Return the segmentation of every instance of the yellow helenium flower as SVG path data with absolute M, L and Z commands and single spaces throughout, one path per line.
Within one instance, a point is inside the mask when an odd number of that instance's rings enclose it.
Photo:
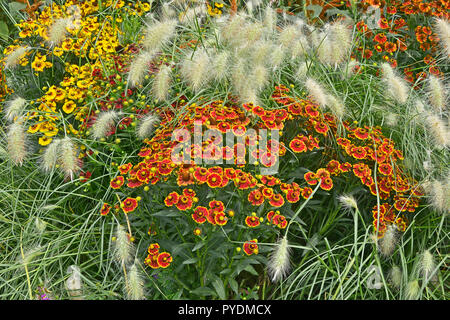
M 41 146 L 45 146 L 51 143 L 52 139 L 52 138 L 45 136 L 41 137 L 40 137 L 38 142 Z
M 69 114 L 73 112 L 76 107 L 76 104 L 71 100 L 69 100 L 65 102 L 62 108 L 65 113 Z

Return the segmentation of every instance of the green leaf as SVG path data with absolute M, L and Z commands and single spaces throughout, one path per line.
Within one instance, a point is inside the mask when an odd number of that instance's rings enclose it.
M 219 278 L 216 279 L 216 280 L 212 282 L 212 284 L 216 291 L 218 295 L 221 300 L 225 300 L 226 298 L 225 289 L 222 280 Z
M 184 261 L 183 260 L 183 264 L 194 264 L 199 260 L 196 258 L 192 258 L 188 259 Z
M 8 39 L 9 33 L 8 27 L 6 23 L 4 21 L 0 21 L 0 37 L 6 40 Z
M 243 269 L 246 271 L 256 276 L 258 276 L 258 272 L 256 271 L 252 265 L 248 265 Z
M 238 294 L 238 285 L 237 281 L 231 278 L 228 281 L 230 285 L 231 288 L 235 294 Z
M 216 292 L 210 288 L 206 287 L 200 287 L 191 291 L 191 293 L 196 295 L 203 296 L 215 296 L 215 294 Z
M 206 243 L 205 241 L 200 241 L 202 242 L 198 242 L 194 247 L 192 250 L 192 252 L 193 252 L 203 247 Z

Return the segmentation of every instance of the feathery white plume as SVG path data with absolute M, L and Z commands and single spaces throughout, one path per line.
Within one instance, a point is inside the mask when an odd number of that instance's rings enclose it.
M 130 68 L 128 76 L 128 81 L 131 87 L 134 87 L 142 83 L 146 74 L 149 70 L 149 64 L 154 56 L 154 52 L 148 52 L 144 51 L 137 56 L 130 64 Z
M 73 180 L 74 174 L 80 170 L 80 168 L 78 164 L 78 160 L 76 148 L 70 137 L 66 137 L 61 140 L 60 144 L 59 161 L 60 167 L 64 174 L 65 174 L 66 178 L 70 178 L 70 180 Z
M 127 296 L 129 300 L 141 300 L 145 299 L 144 292 L 144 282 L 141 274 L 138 268 L 138 262 L 134 261 L 136 262 L 131 266 L 128 274 L 127 291 Z
M 169 92 L 171 79 L 171 67 L 166 65 L 162 65 L 159 70 L 154 79 L 152 87 L 152 90 L 154 97 L 160 101 L 165 101 L 167 98 Z
M 407 300 L 417 300 L 419 296 L 420 290 L 420 288 L 418 280 L 410 280 L 406 285 L 405 291 L 405 295 Z
M 302 82 L 306 79 L 308 70 L 308 66 L 306 62 L 305 61 L 301 61 L 303 62 L 300 62 L 296 72 L 295 73 L 295 79 L 300 82 Z
M 383 237 L 379 241 L 379 248 L 382 255 L 387 256 L 391 256 L 395 248 L 397 241 L 397 230 L 395 226 L 389 225 L 391 226 L 388 226 L 386 231 Z
M 265 10 L 264 15 L 263 22 L 264 26 L 269 34 L 273 33 L 275 31 L 277 23 L 277 16 L 276 12 L 272 7 L 268 6 L 267 6 Z
M 440 44 L 442 48 L 442 54 L 446 59 L 450 59 L 450 22 L 446 20 L 443 18 L 436 18 L 435 23 L 435 28 L 436 32 L 438 35 L 440 40 Z
M 23 111 L 26 104 L 26 100 L 20 97 L 18 97 L 13 100 L 9 101 L 6 105 L 5 112 L 6 119 L 10 121 L 13 121 L 15 117 L 23 116 L 22 115 Z
M 425 282 L 427 282 L 430 280 L 430 276 L 431 276 L 436 267 L 433 255 L 431 253 L 429 250 L 424 250 L 420 257 L 420 261 L 419 268 L 421 275 L 425 277 Z
M 182 64 L 181 71 L 183 75 L 192 89 L 196 92 L 203 88 L 205 84 L 209 81 L 211 75 L 210 68 L 211 63 L 209 57 L 204 49 L 198 49 L 194 54 L 191 60 L 190 54 L 188 54 Z
M 15 165 L 22 165 L 25 157 L 27 153 L 26 148 L 26 133 L 23 125 L 18 121 L 9 126 L 7 133 L 7 147 L 8 153 L 11 159 Z
M 433 75 L 430 75 L 427 81 L 427 95 L 430 102 L 435 111 L 439 113 L 443 111 L 446 107 L 446 89 L 444 85 L 440 79 Z
M 148 51 L 158 50 L 163 46 L 174 36 L 177 24 L 177 21 L 173 19 L 167 19 L 169 20 L 158 21 L 151 24 L 147 27 L 143 44 L 144 48 Z
M 290 250 L 286 234 L 284 237 L 280 239 L 274 248 L 270 256 L 268 267 L 268 270 L 273 282 L 283 279 L 289 270 L 290 266 Z
M 5 68 L 12 68 L 16 66 L 19 62 L 25 55 L 28 50 L 30 50 L 30 47 L 27 47 L 21 46 L 17 48 L 8 55 L 5 60 Z
M 385 85 L 387 92 L 392 99 L 400 104 L 404 104 L 408 100 L 409 88 L 403 79 L 396 75 L 389 63 L 383 63 L 381 67 L 382 69 L 382 79 Z
M 342 101 L 337 97 L 331 94 L 327 95 L 327 104 L 332 113 L 338 118 L 341 119 L 344 115 L 345 111 L 345 107 Z
M 47 172 L 52 170 L 55 166 L 58 160 L 59 144 L 60 146 L 61 139 L 53 139 L 51 143 L 46 148 L 42 157 L 42 168 Z
M 119 114 L 117 111 L 112 110 L 110 111 L 105 111 L 100 113 L 94 123 L 92 127 L 91 134 L 94 139 L 99 139 L 105 137 L 106 135 L 114 126 Z
M 358 208 L 356 200 L 353 196 L 349 195 L 341 195 L 338 197 L 338 201 L 341 203 L 342 207 L 346 209 L 347 210 L 351 209 L 355 209 L 358 210 Z
M 213 71 L 212 69 L 214 79 L 217 81 L 221 81 L 227 78 L 227 76 L 229 71 L 230 55 L 228 51 L 222 51 L 215 56 L 213 62 Z
M 152 114 L 148 114 L 140 120 L 139 124 L 137 128 L 137 135 L 140 139 L 144 139 L 150 136 L 153 131 L 154 127 L 160 120 L 157 116 Z
M 267 69 L 264 65 L 257 65 L 253 67 L 253 71 L 251 76 L 251 80 L 254 84 L 256 89 L 259 90 L 263 89 L 267 84 L 268 83 L 269 73 Z
M 269 64 L 272 68 L 274 71 L 280 67 L 283 63 L 285 57 L 285 53 L 283 47 L 281 46 L 277 46 L 271 50 L 273 51 L 272 52 L 270 56 Z
M 130 241 L 126 229 L 122 225 L 118 225 L 116 231 L 114 245 L 114 256 L 119 263 L 124 264 L 128 263 L 132 258 L 133 253 L 134 249 L 133 245 Z
M 402 272 L 400 268 L 398 266 L 394 265 L 390 271 L 388 276 L 391 283 L 395 288 L 400 289 L 402 282 Z
M 443 121 L 438 115 L 426 112 L 425 121 L 427 125 L 432 137 L 438 148 L 444 148 L 449 146 L 450 141 L 449 136 L 449 132 L 446 125 Z
M 65 39 L 67 32 L 67 28 L 70 21 L 66 18 L 60 18 L 55 21 L 49 28 L 47 33 L 49 46 L 52 47 L 60 45 L 63 40 Z
M 270 55 L 273 47 L 273 45 L 271 41 L 262 40 L 258 40 L 254 45 L 251 51 L 250 52 L 250 59 L 252 63 L 252 64 L 257 65 L 268 64 L 268 60 L 270 59 Z
M 306 88 L 308 91 L 313 100 L 319 104 L 322 107 L 326 106 L 328 103 L 327 95 L 328 96 L 326 89 L 322 87 L 320 83 L 315 80 L 311 78 L 308 78 L 305 83 Z

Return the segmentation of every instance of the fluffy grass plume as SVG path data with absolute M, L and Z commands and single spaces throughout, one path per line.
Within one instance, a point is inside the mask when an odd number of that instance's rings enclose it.
M 402 282 L 402 272 L 400 268 L 398 266 L 394 265 L 389 272 L 388 278 L 390 282 L 396 289 L 400 289 Z
M 435 21 L 434 28 L 440 40 L 440 44 L 442 48 L 442 56 L 448 60 L 450 59 L 450 23 L 449 21 L 444 19 L 445 18 L 436 18 Z
M 347 210 L 352 210 L 350 209 L 358 210 L 358 208 L 356 200 L 353 196 L 349 195 L 340 195 L 338 198 L 338 200 L 341 204 L 344 209 Z
M 268 83 L 269 79 L 269 72 L 267 68 L 263 65 L 257 65 L 253 67 L 252 75 L 251 76 L 251 80 L 254 84 L 256 89 L 259 90 L 263 89 Z
M 47 172 L 51 171 L 56 165 L 58 161 L 59 155 L 58 155 L 60 147 L 61 139 L 53 139 L 52 141 L 47 147 L 44 152 L 42 156 L 42 168 Z
M 298 33 L 299 35 L 300 31 L 297 25 L 288 25 L 282 29 L 279 35 L 279 41 L 283 46 L 287 48 L 291 46 L 294 41 L 298 38 Z
M 145 299 L 144 292 L 144 283 L 143 278 L 138 268 L 138 262 L 134 261 L 136 262 L 131 265 L 128 275 L 127 292 L 127 296 L 129 300 L 141 300 Z
M 337 118 L 342 119 L 345 113 L 345 107 L 341 99 L 331 94 L 327 95 L 327 105 L 331 111 Z
M 26 100 L 21 97 L 18 97 L 8 102 L 4 110 L 6 119 L 10 121 L 12 121 L 17 117 L 22 116 L 23 111 L 26 104 Z
M 17 48 L 8 55 L 5 60 L 5 68 L 12 68 L 16 66 L 25 55 L 26 53 L 30 48 L 30 47 L 21 46 Z
M 9 156 L 15 165 L 21 166 L 27 154 L 26 141 L 26 132 L 23 124 L 18 121 L 10 125 L 8 129 L 6 138 L 7 142 L 7 148 Z
M 211 63 L 210 59 L 208 55 L 204 49 L 198 49 L 193 55 L 191 60 L 191 54 L 187 55 L 182 64 L 181 71 L 184 77 L 194 92 L 196 92 L 203 88 L 208 81 L 211 74 L 210 69 Z
M 450 196 L 449 183 L 448 181 L 444 182 L 439 180 L 433 180 L 423 184 L 425 191 L 428 195 L 431 206 L 437 211 L 446 214 L 450 213 Z
M 250 55 L 251 64 L 256 65 L 268 64 L 268 60 L 270 59 L 270 55 L 273 47 L 273 43 L 271 41 L 265 40 L 258 40 L 254 45 L 254 50 L 251 50 Z
M 131 62 L 128 77 L 128 81 L 131 87 L 135 87 L 139 85 L 143 82 L 145 76 L 149 70 L 149 64 L 154 56 L 154 52 L 149 52 L 145 51 L 140 54 Z
M 267 6 L 264 12 L 263 24 L 266 29 L 266 32 L 270 34 L 274 32 L 276 28 L 277 24 L 277 14 L 275 10 L 269 5 L 270 6 Z
M 273 72 L 274 71 L 280 68 L 282 65 L 284 61 L 285 55 L 285 51 L 283 47 L 279 45 L 280 46 L 275 46 L 272 50 L 271 54 L 270 55 L 269 64 L 272 68 Z
M 140 120 L 136 133 L 137 135 L 140 139 L 144 139 L 150 136 L 152 133 L 156 124 L 160 121 L 158 117 L 158 116 L 152 114 L 148 114 Z
M 406 103 L 408 99 L 409 92 L 409 88 L 403 79 L 396 75 L 389 63 L 384 63 L 381 65 L 382 73 L 382 79 L 385 85 L 387 92 L 392 99 L 396 102 L 402 104 Z
M 268 267 L 269 274 L 273 282 L 276 282 L 284 278 L 289 270 L 290 266 L 290 250 L 288 242 L 286 235 L 280 239 L 274 248 L 270 256 Z
M 300 62 L 298 67 L 297 70 L 294 75 L 296 80 L 299 82 L 303 83 L 307 77 L 308 70 L 308 66 L 306 62 L 305 61 L 301 61 L 303 62 Z
M 430 276 L 435 269 L 436 267 L 433 255 L 431 253 L 429 250 L 424 250 L 424 251 L 420 256 L 419 270 L 421 275 L 423 276 L 425 281 L 429 281 L 430 277 Z
M 228 51 L 223 51 L 217 54 L 216 54 L 213 60 L 213 71 L 212 69 L 214 79 L 217 81 L 221 81 L 227 78 L 229 72 L 230 54 Z
M 169 20 L 158 21 L 149 25 L 146 30 L 144 39 L 143 44 L 144 48 L 148 51 L 158 50 L 163 46 L 174 36 L 176 29 L 177 25 L 177 21 L 174 19 L 167 19 Z
M 100 113 L 97 118 L 92 127 L 91 134 L 94 139 L 98 139 L 106 137 L 106 135 L 114 126 L 119 114 L 117 111 L 112 110 L 110 111 L 105 111 Z
M 445 123 L 438 115 L 427 112 L 425 119 L 425 123 L 427 124 L 428 128 L 433 140 L 436 145 L 436 147 L 441 149 L 449 146 L 449 132 L 447 127 Z
M 407 300 L 417 300 L 419 297 L 420 290 L 420 286 L 418 280 L 411 280 L 406 284 L 405 291 L 405 296 Z
M 125 227 L 119 224 L 116 229 L 114 245 L 114 256 L 117 261 L 121 264 L 125 264 L 129 262 L 132 258 L 134 250 L 133 244 L 130 242 L 129 237 L 126 231 Z
M 327 93 L 326 89 L 317 81 L 311 78 L 308 78 L 305 83 L 305 86 L 309 94 L 314 101 L 318 103 L 321 107 L 325 107 L 328 104 Z
M 61 43 L 65 38 L 67 33 L 67 29 L 69 22 L 70 21 L 66 18 L 60 18 L 55 21 L 48 29 L 47 34 L 47 40 L 50 47 L 54 47 L 60 45 Z
M 426 86 L 428 99 L 430 103 L 436 112 L 442 112 L 446 107 L 446 89 L 444 85 L 440 79 L 433 75 L 430 75 L 427 81 L 427 85 Z
M 166 65 L 162 65 L 159 70 L 154 79 L 152 87 L 152 92 L 155 98 L 159 100 L 160 101 L 164 101 L 167 99 L 169 92 L 171 81 L 171 67 Z
M 59 154 L 58 153 L 60 167 L 66 178 L 70 178 L 70 180 L 73 180 L 74 176 L 80 169 L 78 164 L 78 160 L 76 148 L 73 142 L 69 137 L 66 137 L 61 140 Z
M 379 249 L 382 255 L 387 257 L 392 255 L 396 245 L 398 236 L 396 227 L 392 226 L 389 226 L 386 231 L 383 237 L 379 241 Z

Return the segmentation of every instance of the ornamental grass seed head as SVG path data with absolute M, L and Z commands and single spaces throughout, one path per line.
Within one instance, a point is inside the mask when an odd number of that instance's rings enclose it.
M 425 122 L 428 128 L 428 130 L 431 136 L 433 141 L 438 149 L 442 149 L 449 146 L 450 140 L 449 131 L 444 121 L 437 115 L 433 113 L 427 112 L 425 116 Z
M 139 266 L 137 261 L 135 261 L 131 266 L 129 269 L 128 276 L 127 289 L 126 287 L 127 298 L 130 300 L 141 300 L 145 299 L 144 282 L 143 277 L 140 271 L 139 270 Z
M 58 154 L 59 160 L 58 162 L 62 171 L 67 179 L 73 180 L 74 176 L 80 169 L 78 160 L 76 147 L 72 140 L 68 137 L 64 137 L 61 141 L 59 145 L 60 149 Z
M 198 49 L 193 53 L 188 53 L 182 63 L 181 72 L 188 84 L 194 92 L 198 92 L 199 90 L 203 89 L 205 84 L 210 81 L 211 73 L 211 63 L 210 59 L 208 55 L 204 49 Z
M 439 42 L 442 49 L 442 53 L 440 54 L 444 57 L 442 58 L 449 60 L 450 58 L 450 22 L 444 18 L 435 18 L 434 28 L 440 40 Z
M 420 290 L 420 286 L 418 280 L 411 280 L 406 284 L 405 291 L 405 298 L 408 300 L 416 300 L 419 298 Z
M 65 284 L 69 294 L 71 296 L 73 300 L 84 300 L 83 293 L 83 284 L 82 282 L 80 269 L 77 265 L 72 265 L 68 267 L 67 272 L 70 275 Z
M 5 62 L 5 68 L 12 68 L 19 64 L 20 60 L 25 57 L 25 55 L 31 48 L 27 46 L 20 46 L 13 51 L 6 57 Z
M 117 261 L 121 264 L 125 264 L 131 261 L 134 253 L 134 247 L 132 242 L 130 241 L 128 233 L 126 231 L 125 227 L 119 224 L 116 229 L 114 245 L 114 256 Z
M 441 80 L 437 77 L 431 74 L 426 81 L 426 88 L 428 100 L 433 108 L 435 112 L 441 113 L 442 111 L 446 109 L 446 98 L 447 94 L 445 86 Z
M 145 35 L 143 42 L 143 47 L 144 45 L 145 50 L 150 51 L 159 50 L 163 46 L 169 42 L 171 38 L 175 35 L 177 24 L 177 20 L 173 19 L 166 19 L 168 20 L 158 21 L 152 23 L 146 28 Z
M 327 98 L 328 94 L 325 88 L 317 81 L 312 78 L 308 78 L 305 83 L 305 86 L 309 94 L 314 101 L 318 103 L 321 107 L 325 107 L 328 103 L 328 99 Z
M 141 139 L 144 139 L 149 137 L 152 133 L 154 129 L 156 124 L 160 121 L 159 117 L 156 115 L 150 114 L 148 114 L 142 118 L 139 123 L 136 132 L 137 136 Z
M 61 139 L 55 138 L 57 139 L 53 139 L 51 143 L 47 146 L 42 156 L 42 162 L 41 160 L 43 170 L 47 172 L 48 172 L 54 169 L 57 163 L 59 158 L 59 154 Z
M 47 39 L 49 47 L 54 47 L 59 45 L 63 42 L 66 37 L 67 31 L 67 27 L 69 26 L 70 20 L 66 18 L 61 18 L 56 20 L 53 24 L 49 26 L 47 33 Z
M 149 71 L 149 65 L 155 55 L 155 51 L 147 52 L 149 51 L 144 51 L 134 58 L 132 62 L 130 63 L 130 67 L 128 75 L 128 82 L 131 87 L 135 87 L 139 85 L 143 82 L 145 76 Z
M 393 69 L 390 64 L 386 62 L 381 65 L 382 73 L 382 81 L 384 82 L 387 92 L 391 99 L 400 104 L 404 104 L 407 102 L 409 94 L 409 88 L 405 81 L 400 77 L 396 75 Z
M 6 119 L 9 121 L 13 121 L 16 117 L 21 117 L 23 114 L 24 109 L 27 103 L 27 101 L 21 97 L 18 97 L 6 103 L 6 106 L 4 110 Z
M 422 254 L 420 255 L 419 270 L 420 274 L 424 277 L 425 282 L 428 282 L 431 278 L 436 267 L 433 255 L 431 253 L 429 250 L 424 250 Z
M 381 239 L 378 240 L 379 244 L 379 246 L 378 247 L 382 255 L 387 257 L 392 255 L 393 252 L 397 243 L 398 237 L 398 232 L 396 227 L 392 225 L 388 226 L 386 231 L 384 235 Z
M 22 166 L 24 160 L 27 154 L 27 138 L 25 129 L 21 121 L 17 121 L 10 125 L 7 131 L 6 137 L 8 154 L 13 163 L 16 165 Z
M 358 208 L 356 200 L 352 195 L 340 195 L 338 198 L 338 200 L 341 204 L 344 209 L 347 210 L 352 210 L 350 209 L 358 210 Z
M 170 84 L 171 86 L 171 73 L 172 69 L 171 66 L 163 65 L 162 65 L 156 75 L 153 82 L 152 88 L 152 92 L 155 98 L 159 100 L 160 101 L 166 101 L 167 98 L 169 94 Z
M 109 111 L 104 111 L 100 113 L 92 126 L 91 134 L 94 139 L 100 139 L 106 137 L 109 132 L 114 128 L 117 118 L 118 120 L 119 114 L 117 111 L 111 110 Z
M 214 80 L 219 82 L 222 81 L 228 77 L 230 60 L 231 56 L 229 52 L 224 50 L 223 52 L 217 53 L 213 59 L 212 64 L 213 65 L 212 72 Z
M 288 241 L 286 235 L 280 239 L 274 247 L 269 259 L 268 271 L 273 282 L 276 282 L 283 279 L 289 271 L 290 267 L 290 249 Z
M 402 280 L 402 272 L 400 268 L 398 266 L 394 265 L 389 272 L 388 278 L 390 282 L 396 289 L 400 289 L 401 288 Z

